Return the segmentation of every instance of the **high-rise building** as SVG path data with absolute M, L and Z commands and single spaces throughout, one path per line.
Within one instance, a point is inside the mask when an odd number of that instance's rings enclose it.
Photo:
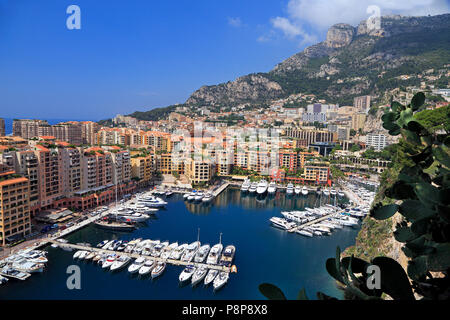
M 18 175 L 13 171 L 5 171 L 0 174 L 0 242 L 3 247 L 8 242 L 13 242 L 18 240 L 31 233 L 31 220 L 29 206 L 29 183 L 28 179 L 22 176 Z
M 361 129 L 363 129 L 366 121 L 366 114 L 362 112 L 359 112 L 352 115 L 352 124 L 351 128 L 356 131 L 358 131 Z
M 366 135 L 366 144 L 367 148 L 372 148 L 376 151 L 380 151 L 384 149 L 388 144 L 387 142 L 386 135 L 382 134 L 378 134 L 373 133 Z

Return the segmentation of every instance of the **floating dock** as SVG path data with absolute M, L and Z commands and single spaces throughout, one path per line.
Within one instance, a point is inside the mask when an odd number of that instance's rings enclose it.
M 336 213 L 331 213 L 333 214 L 328 214 L 324 216 L 322 216 L 314 220 L 306 222 L 306 223 L 298 225 L 295 227 L 286 231 L 290 232 L 295 232 L 300 229 L 302 229 L 307 226 L 312 225 L 327 219 L 333 216 Z
M 107 250 L 100 248 L 78 245 L 79 244 L 62 243 L 53 240 L 49 240 L 49 242 L 59 245 L 57 246 L 63 248 L 68 248 L 78 250 L 83 250 L 91 252 L 94 251 L 100 253 L 124 255 L 129 256 L 127 257 L 138 259 L 136 258 L 142 257 L 146 259 L 153 260 L 156 262 L 163 262 L 168 263 L 174 265 L 184 265 L 182 266 L 192 265 L 196 267 L 200 267 L 202 266 L 211 269 L 227 272 L 229 273 L 231 270 L 231 268 L 226 266 L 209 264 L 204 263 L 190 262 L 183 261 L 179 260 L 170 259 L 170 258 L 166 259 L 133 253 L 120 252 L 111 250 Z

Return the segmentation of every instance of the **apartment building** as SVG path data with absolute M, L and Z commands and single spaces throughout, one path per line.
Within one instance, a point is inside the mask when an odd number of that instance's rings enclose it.
M 39 193 L 40 195 L 39 173 L 39 162 L 37 154 L 34 151 L 28 150 L 24 151 L 18 151 L 13 153 L 14 161 L 14 168 L 17 173 L 22 175 L 26 177 L 29 181 L 29 189 L 30 193 L 29 198 L 29 203 L 30 211 L 32 215 L 36 214 L 39 210 L 40 206 Z
M 315 184 L 327 184 L 329 180 L 330 176 L 330 171 L 329 164 L 306 164 L 304 170 L 304 181 L 307 182 Z
M 371 96 L 358 96 L 360 97 L 355 97 L 354 100 L 353 106 L 357 109 L 362 112 L 367 113 L 370 108 L 371 100 Z
M 361 129 L 363 129 L 365 124 L 366 120 L 367 117 L 365 113 L 358 112 L 358 113 L 353 114 L 351 118 L 351 128 L 356 131 L 358 131 Z
M 287 137 L 292 138 L 300 139 L 306 141 L 308 145 L 319 142 L 329 142 L 336 141 L 336 136 L 331 132 L 324 130 L 307 129 L 288 127 L 285 132 Z
M 145 184 L 151 181 L 152 175 L 156 170 L 155 158 L 156 157 L 152 154 L 146 156 L 132 157 L 131 159 L 132 177 L 139 179 L 139 183 Z
M 191 184 L 198 184 L 209 183 L 213 175 L 214 169 L 215 171 L 214 165 L 210 163 L 212 162 L 200 160 L 187 159 L 185 162 L 185 173 Z
M 366 135 L 366 147 L 368 148 L 372 148 L 376 151 L 380 151 L 384 149 L 388 144 L 387 140 L 386 135 L 378 133 L 379 134 L 373 133 Z
M 29 183 L 28 179 L 16 174 L 15 171 L 2 171 L 0 174 L 0 242 L 3 247 L 8 242 L 13 242 L 31 233 L 31 220 L 29 206 Z
M 113 184 L 121 184 L 130 181 L 131 177 L 131 166 L 130 155 L 128 151 L 117 151 L 111 153 L 111 156 L 113 164 Z
M 82 178 L 82 190 L 88 190 L 104 186 L 113 184 L 113 164 L 112 157 L 110 153 L 105 153 L 103 149 L 96 147 L 85 150 L 83 155 L 81 164 L 83 180 Z

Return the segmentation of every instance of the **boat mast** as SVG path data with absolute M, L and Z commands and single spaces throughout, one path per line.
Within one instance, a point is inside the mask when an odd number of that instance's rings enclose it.
M 220 233 L 219 244 L 221 244 L 222 233 Z
M 197 240 L 199 243 L 199 240 L 200 228 L 198 228 L 198 233 Z

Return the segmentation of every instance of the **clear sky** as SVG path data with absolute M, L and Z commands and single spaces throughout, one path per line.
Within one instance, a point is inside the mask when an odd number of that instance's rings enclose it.
M 366 0 L 335 1 L 341 5 L 323 8 L 323 0 L 297 0 L 275 1 L 253 0 L 178 0 L 174 1 L 152 0 L 143 1 L 131 0 L 0 0 L 0 117 L 70 118 L 99 120 L 119 114 L 127 114 L 137 110 L 145 111 L 155 107 L 184 102 L 199 86 L 229 81 L 247 73 L 269 71 L 278 63 L 307 46 L 325 38 L 327 28 L 333 23 L 346 22 L 355 25 L 367 16 L 365 2 L 379 4 L 383 10 L 403 13 L 448 13 L 448 0 L 412 0 L 409 7 L 392 7 L 392 0 Z M 66 26 L 67 8 L 72 3 L 81 8 L 81 30 L 68 30 Z M 363 5 L 351 15 L 347 13 L 356 3 Z

